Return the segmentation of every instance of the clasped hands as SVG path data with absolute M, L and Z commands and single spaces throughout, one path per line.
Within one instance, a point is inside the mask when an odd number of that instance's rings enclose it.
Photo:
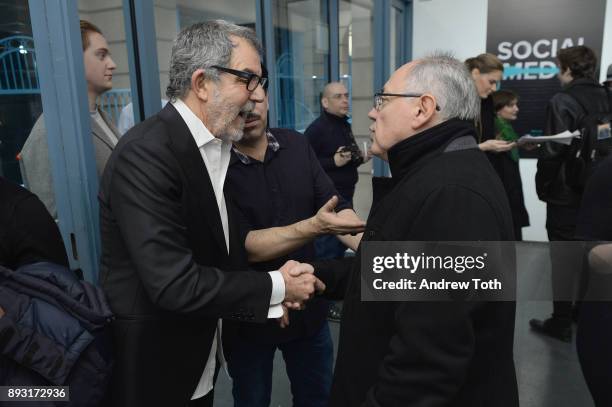
M 281 327 L 285 327 L 289 324 L 288 313 L 288 309 L 296 310 L 300 310 L 304 308 L 306 302 L 311 299 L 314 295 L 323 293 L 325 289 L 325 284 L 314 275 L 314 269 L 312 265 L 305 263 L 300 263 L 293 260 L 288 260 L 279 270 L 283 277 L 285 284 L 285 297 L 282 305 L 284 314 L 279 320 Z

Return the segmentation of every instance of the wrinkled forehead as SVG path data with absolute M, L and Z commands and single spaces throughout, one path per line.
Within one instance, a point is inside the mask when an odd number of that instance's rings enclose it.
M 258 75 L 262 75 L 260 56 L 256 48 L 245 38 L 234 36 L 230 36 L 233 47 L 230 59 L 230 67 L 234 69 L 241 70 L 254 73 Z

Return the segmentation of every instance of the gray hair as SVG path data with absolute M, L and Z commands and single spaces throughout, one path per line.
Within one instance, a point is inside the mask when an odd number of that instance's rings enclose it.
M 448 53 L 438 52 L 420 59 L 416 60 L 406 79 L 406 89 L 412 92 L 433 94 L 440 108 L 440 114 L 443 120 L 455 118 L 467 120 L 479 119 L 480 113 L 480 99 L 474 82 L 464 63 L 458 60 Z
M 191 76 L 198 69 L 204 69 L 208 78 L 214 81 L 218 80 L 218 72 L 210 67 L 215 65 L 228 67 L 234 45 L 231 40 L 231 36 L 242 38 L 246 40 L 256 49 L 261 58 L 262 48 L 256 34 L 252 29 L 234 24 L 224 20 L 212 20 L 194 24 L 182 30 L 178 35 L 172 46 L 169 73 L 169 83 L 166 90 L 166 95 L 172 102 L 177 98 L 185 96 L 191 87 Z

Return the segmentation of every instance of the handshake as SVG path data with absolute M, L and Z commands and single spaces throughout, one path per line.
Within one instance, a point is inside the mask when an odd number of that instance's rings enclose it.
M 289 309 L 296 310 L 302 310 L 306 301 L 310 299 L 316 294 L 321 294 L 326 288 L 324 283 L 314 276 L 314 269 L 310 264 L 289 260 L 279 270 L 283 277 L 285 284 L 285 297 L 282 304 L 283 310 L 283 316 L 278 319 L 279 324 L 283 329 L 289 325 Z
M 314 269 L 310 264 L 297 262 L 293 260 L 288 260 L 279 270 L 283 277 L 285 285 L 285 296 L 283 304 L 286 308 L 290 309 L 299 310 L 304 308 L 304 303 L 310 299 L 316 294 L 320 294 L 324 292 L 325 288 L 325 284 L 314 276 Z

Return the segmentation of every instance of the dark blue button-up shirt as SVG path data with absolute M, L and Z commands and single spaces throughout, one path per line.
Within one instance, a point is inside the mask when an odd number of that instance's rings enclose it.
M 230 195 L 241 216 L 242 229 L 245 237 L 248 231 L 288 225 L 311 217 L 334 195 L 338 195 L 331 180 L 323 170 L 317 158 L 305 137 L 295 131 L 284 129 L 271 129 L 268 133 L 268 147 L 262 162 L 233 150 L 226 180 L 226 190 Z M 276 321 L 270 321 L 266 324 L 246 324 L 240 327 L 240 335 L 261 342 L 278 344 L 316 333 L 324 323 L 328 308 L 328 301 L 318 298 L 310 300 L 305 311 L 290 311 L 290 326 L 281 329 Z M 310 242 L 286 256 L 271 261 L 252 264 L 254 270 L 265 271 L 277 269 L 290 259 L 303 262 L 314 261 L 314 244 Z M 351 207 L 348 202 L 341 198 L 336 211 Z
M 305 137 L 294 131 L 286 129 L 271 129 L 268 133 L 268 146 L 263 162 L 233 150 L 226 182 L 226 188 L 242 216 L 242 223 L 245 236 L 248 231 L 288 225 L 313 216 L 333 195 L 338 195 L 331 180 L 322 169 L 317 158 Z M 256 270 L 267 271 L 278 268 L 289 259 L 300 261 L 310 261 L 314 259 L 314 246 L 312 242 L 286 256 L 269 262 L 252 265 Z M 341 198 L 336 211 L 351 207 L 348 202 Z

